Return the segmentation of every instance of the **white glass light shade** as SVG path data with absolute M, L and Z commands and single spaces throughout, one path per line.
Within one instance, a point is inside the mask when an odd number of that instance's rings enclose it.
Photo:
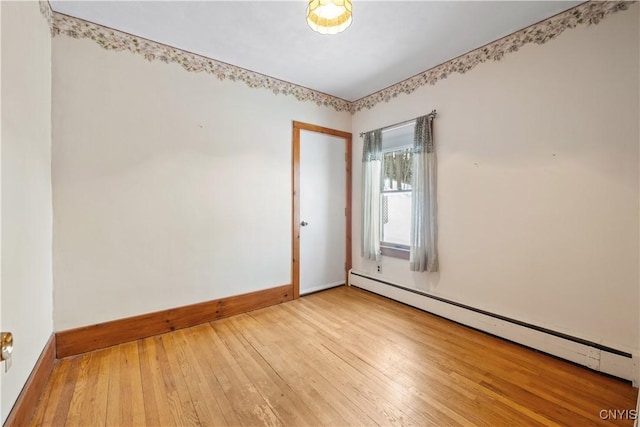
M 310 0 L 307 10 L 307 23 L 313 30 L 321 34 L 337 34 L 349 27 L 352 21 L 352 9 L 351 0 Z

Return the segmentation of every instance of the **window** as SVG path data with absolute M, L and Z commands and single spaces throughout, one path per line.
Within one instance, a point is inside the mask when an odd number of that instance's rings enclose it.
M 433 139 L 433 121 L 437 113 L 434 109 L 430 114 L 419 117 L 412 121 L 382 129 L 378 129 L 363 133 L 362 204 L 361 254 L 364 259 L 373 260 L 379 263 L 382 255 L 388 255 L 408 259 L 410 271 L 423 272 L 438 272 L 437 235 L 437 171 L 435 145 Z
M 412 148 L 415 122 L 406 124 L 383 131 L 382 138 L 381 191 L 380 198 L 381 216 L 380 246 L 383 255 L 409 259 L 409 252 L 411 225 L 412 175 L 413 152 Z

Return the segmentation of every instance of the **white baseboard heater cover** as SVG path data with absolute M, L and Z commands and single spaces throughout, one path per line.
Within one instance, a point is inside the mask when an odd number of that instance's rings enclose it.
M 372 277 L 360 272 L 351 270 L 349 274 L 349 284 L 456 322 L 558 357 L 619 378 L 632 381 L 634 386 L 638 388 L 637 356 L 593 342 L 491 313 L 419 291 Z

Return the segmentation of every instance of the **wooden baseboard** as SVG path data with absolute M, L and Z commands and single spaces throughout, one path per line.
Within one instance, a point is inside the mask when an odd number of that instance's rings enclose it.
M 55 334 L 52 334 L 35 365 L 23 388 L 5 422 L 4 427 L 24 426 L 28 425 L 33 415 L 39 400 L 45 388 L 46 383 L 52 371 L 56 359 L 55 355 L 56 341 Z
M 288 301 L 292 299 L 292 284 L 276 287 L 254 292 L 161 311 L 63 331 L 56 333 L 56 353 L 58 358 L 62 358 L 91 351 L 196 325 Z

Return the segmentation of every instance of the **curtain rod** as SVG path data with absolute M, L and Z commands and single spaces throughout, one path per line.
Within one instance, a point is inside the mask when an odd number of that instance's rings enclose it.
M 414 118 L 406 121 L 397 123 L 378 129 L 376 130 L 382 130 L 380 131 L 394 127 L 400 126 L 415 121 L 418 117 Z M 432 112 L 427 115 L 433 117 L 431 118 L 435 118 L 437 117 L 437 113 L 435 109 Z M 358 136 L 363 137 L 364 136 L 366 132 L 361 132 Z

